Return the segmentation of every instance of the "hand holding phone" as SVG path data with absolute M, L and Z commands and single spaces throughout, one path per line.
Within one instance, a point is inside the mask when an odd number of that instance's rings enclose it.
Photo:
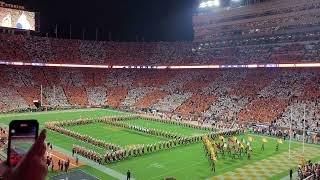
M 3 179 L 10 180 L 20 179 L 23 177 L 24 180 L 44 180 L 48 172 L 48 171 L 45 159 L 46 146 L 45 143 L 46 135 L 46 131 L 47 130 L 43 129 L 33 145 L 24 157 L 17 165 L 15 168 L 9 167 L 8 168 L 3 175 Z
M 39 126 L 37 120 L 14 120 L 10 123 L 9 128 L 9 136 L 8 143 L 7 158 L 7 162 L 9 166 L 13 167 L 15 166 L 23 159 L 34 143 L 38 136 L 38 132 Z

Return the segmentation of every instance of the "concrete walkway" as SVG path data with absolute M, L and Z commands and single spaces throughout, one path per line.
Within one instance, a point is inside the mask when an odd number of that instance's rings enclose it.
M 118 179 L 121 180 L 126 180 L 126 175 L 124 175 L 112 169 L 105 167 L 107 166 L 101 165 L 95 162 L 81 156 L 77 156 L 79 157 L 79 161 L 83 162 L 87 165 L 102 172 L 103 172 L 108 175 Z M 56 146 L 53 147 L 53 148 L 58 151 L 64 154 L 72 157 L 72 152 L 66 150 L 60 147 Z M 133 180 L 134 180 L 134 178 L 130 178 Z
M 297 179 L 298 175 L 298 174 L 296 171 L 294 174 L 293 172 L 292 180 L 293 180 Z M 288 176 L 281 178 L 281 180 L 290 180 L 290 176 L 288 175 Z M 289 174 L 289 170 L 288 173 Z

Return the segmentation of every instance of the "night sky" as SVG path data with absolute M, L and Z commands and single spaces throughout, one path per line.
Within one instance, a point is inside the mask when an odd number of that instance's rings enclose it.
M 117 41 L 136 41 L 137 35 L 140 42 L 144 39 L 146 41 L 192 41 L 193 37 L 192 16 L 198 6 L 198 0 L 10 0 L 6 0 L 7 3 L 23 5 L 29 9 L 35 10 L 40 12 L 41 20 L 41 32 L 44 34 L 48 32 L 50 36 L 54 36 L 55 25 L 58 23 L 59 37 L 69 38 L 69 31 L 70 23 L 72 26 L 72 37 L 82 39 L 82 29 L 85 29 L 86 39 L 95 39 L 96 28 L 99 28 L 99 40 L 108 40 L 109 32 L 112 32 L 112 40 Z

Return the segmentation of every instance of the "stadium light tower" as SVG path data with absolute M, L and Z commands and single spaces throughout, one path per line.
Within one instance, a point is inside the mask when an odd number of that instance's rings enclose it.
M 208 7 L 211 7 L 215 5 L 214 2 L 215 1 L 208 1 L 207 4 Z
M 208 1 L 205 1 L 200 3 L 199 8 L 204 9 L 202 8 L 215 7 L 219 7 L 220 5 L 220 0 L 212 0 Z
M 220 6 L 220 0 L 215 0 L 214 3 L 215 6 L 218 7 Z
M 203 2 L 201 3 L 200 3 L 199 7 L 202 8 L 206 8 L 207 6 L 207 2 Z
M 216 6 L 214 7 L 219 7 L 220 5 L 220 0 L 211 0 L 213 1 L 208 1 L 207 3 L 209 7 Z

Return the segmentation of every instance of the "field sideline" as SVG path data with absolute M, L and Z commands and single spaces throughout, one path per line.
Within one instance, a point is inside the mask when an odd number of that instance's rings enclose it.
M 110 168 L 124 175 L 129 168 L 135 179 L 148 179 L 152 180 L 161 179 L 165 177 L 174 177 L 178 179 L 228 179 L 233 173 L 246 172 L 246 177 L 253 179 L 260 177 L 259 179 L 280 179 L 287 176 L 290 167 L 296 168 L 298 161 L 285 161 L 287 167 L 277 171 L 271 169 L 270 171 L 272 176 L 267 176 L 259 171 L 260 166 L 267 166 L 266 162 L 273 162 L 274 158 L 283 159 L 288 157 L 288 141 L 281 144 L 278 152 L 275 151 L 275 146 L 277 139 L 269 137 L 265 137 L 268 141 L 263 152 L 260 149 L 262 136 L 254 135 L 252 160 L 248 160 L 244 157 L 234 160 L 229 157 L 219 157 L 216 166 L 216 173 L 212 173 L 210 165 L 204 151 L 202 142 L 184 146 L 180 146 L 169 150 L 165 150 L 136 157 L 131 158 L 104 166 Z M 84 134 L 122 146 L 127 146 L 135 144 L 148 144 L 167 139 L 153 136 L 139 134 L 130 130 L 98 124 L 89 124 L 91 125 L 72 126 L 67 128 L 79 133 Z M 16 119 L 37 119 L 40 123 L 40 127 L 43 128 L 44 123 L 51 121 L 72 120 L 82 118 L 95 118 L 109 116 L 115 116 L 128 115 L 129 113 L 106 109 L 81 109 L 77 110 L 68 110 L 34 113 L 22 113 L 6 114 L 0 115 L 0 123 L 8 125 L 11 120 Z M 175 132 L 182 135 L 193 135 L 205 133 L 207 131 L 184 127 L 139 119 L 134 120 L 124 121 L 122 123 L 171 132 Z M 61 134 L 52 131 L 48 131 L 48 141 L 70 152 L 73 144 L 76 144 L 98 152 L 104 154 L 106 150 Z M 306 144 L 306 156 L 313 161 L 320 161 L 320 146 Z M 115 179 L 95 168 L 86 165 L 80 168 L 88 174 L 92 174 L 101 179 Z M 302 150 L 300 142 L 294 142 L 291 144 L 293 152 L 298 159 L 298 155 Z M 237 136 L 240 139 L 245 139 L 249 136 L 246 134 Z M 49 177 L 57 174 L 58 172 L 53 173 L 49 173 Z M 281 161 L 276 161 L 273 163 L 284 163 Z

